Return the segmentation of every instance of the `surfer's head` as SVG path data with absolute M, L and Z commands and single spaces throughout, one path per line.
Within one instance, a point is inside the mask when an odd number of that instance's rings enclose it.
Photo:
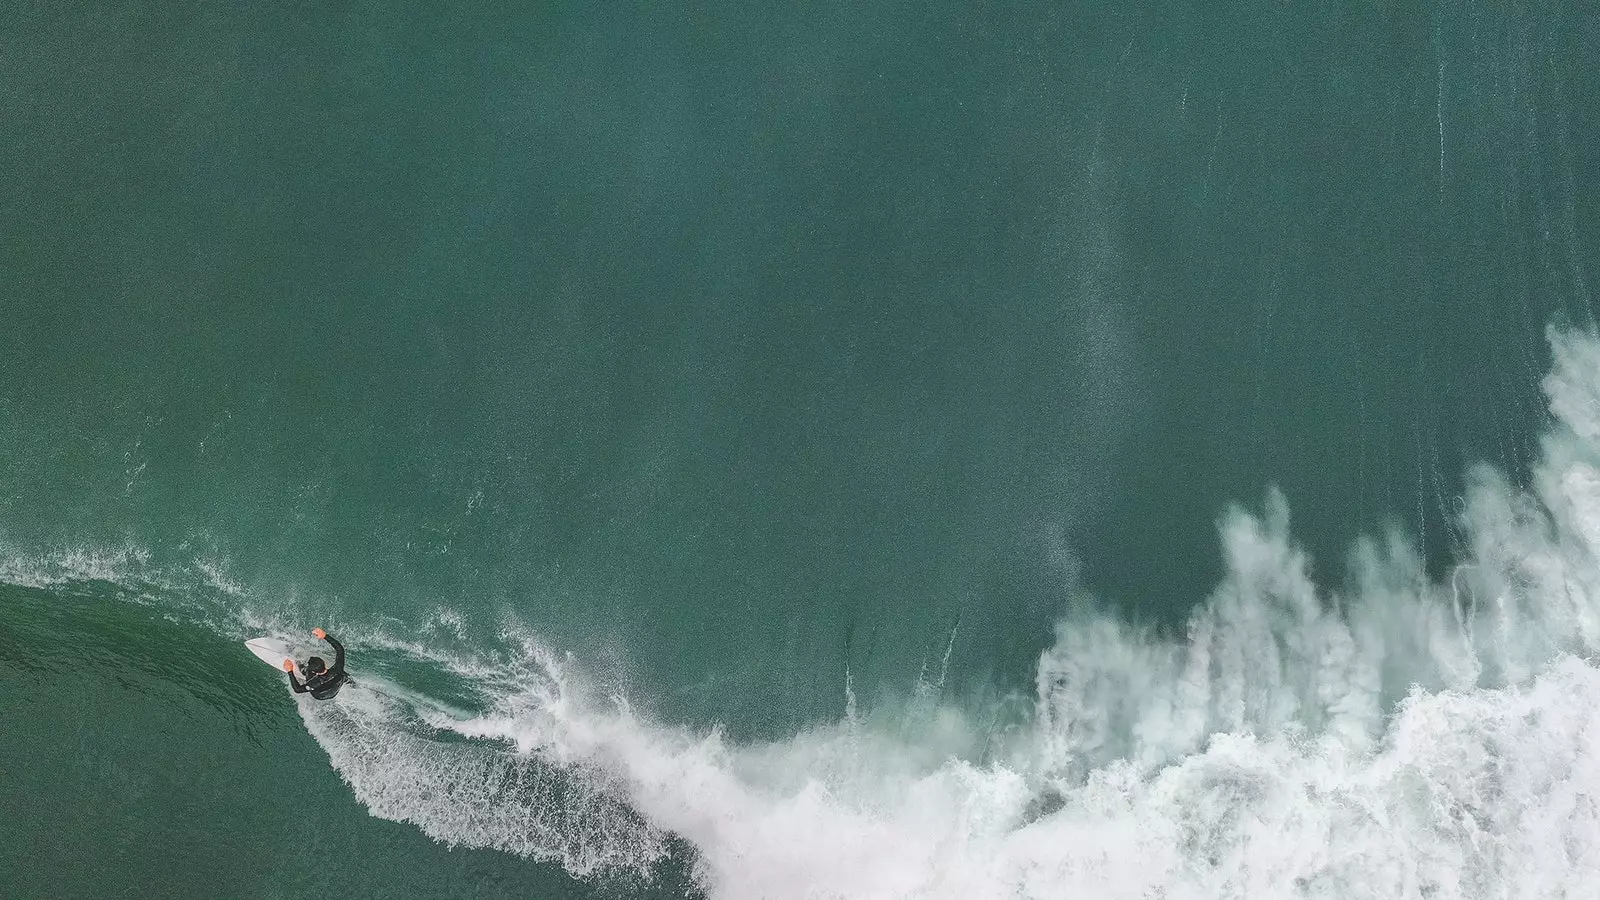
M 305 669 L 312 674 L 318 674 L 326 670 L 326 663 L 319 657 L 313 656 L 308 659 L 305 665 Z

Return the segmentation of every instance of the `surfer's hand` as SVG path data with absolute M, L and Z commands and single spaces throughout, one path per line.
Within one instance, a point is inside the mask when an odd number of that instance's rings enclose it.
M 287 672 L 293 672 L 295 669 L 295 663 L 291 660 L 285 660 L 282 665 L 283 670 Z
M 324 629 L 319 627 L 313 629 L 313 635 L 319 639 L 326 639 L 326 633 Z

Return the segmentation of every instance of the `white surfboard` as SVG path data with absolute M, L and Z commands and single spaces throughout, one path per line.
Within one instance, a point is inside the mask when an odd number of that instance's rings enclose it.
M 293 655 L 288 645 L 284 642 L 278 639 L 270 637 L 262 637 L 245 641 L 245 646 L 258 658 L 277 669 L 282 670 L 284 662 L 292 659 Z

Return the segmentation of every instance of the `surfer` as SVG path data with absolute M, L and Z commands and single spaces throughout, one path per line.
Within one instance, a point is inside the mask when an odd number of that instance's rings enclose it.
M 333 698 L 347 678 L 344 667 L 345 657 L 344 647 L 338 640 L 328 635 L 321 627 L 313 629 L 314 636 L 329 643 L 335 650 L 335 661 L 330 669 L 320 657 L 313 656 L 308 659 L 304 667 L 305 680 L 303 684 L 296 679 L 294 660 L 284 660 L 283 667 L 288 674 L 292 689 L 297 693 L 309 692 L 314 699 L 325 700 Z

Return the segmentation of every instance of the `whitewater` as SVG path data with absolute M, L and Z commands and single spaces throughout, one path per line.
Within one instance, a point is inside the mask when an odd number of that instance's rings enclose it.
M 1259 507 L 1231 506 L 1218 519 L 1225 574 L 1176 636 L 1128 623 L 1076 584 L 1066 583 L 1054 643 L 1038 660 L 1034 693 L 978 709 L 951 701 L 938 666 L 921 673 L 908 697 L 864 707 L 846 674 L 838 719 L 777 742 L 738 742 L 720 731 L 671 726 L 646 710 L 653 685 L 549 646 L 534 623 L 507 615 L 492 647 L 475 646 L 462 613 L 441 606 L 425 622 L 339 623 L 359 676 L 334 704 L 295 699 L 303 723 L 371 815 L 411 824 L 445 845 L 483 847 L 558 864 L 577 877 L 622 883 L 653 880 L 667 859 L 684 860 L 709 898 L 1164 898 L 1545 898 L 1591 896 L 1600 873 L 1600 672 L 1589 659 L 1600 647 L 1600 339 L 1589 333 L 1551 329 L 1552 368 L 1543 383 L 1552 416 L 1525 486 L 1487 465 L 1469 471 L 1456 525 L 1465 551 L 1444 579 L 1430 580 L 1414 542 L 1397 528 L 1355 542 L 1338 586 L 1318 582 L 1292 534 L 1288 499 L 1271 489 Z M 129 597 L 231 637 L 304 631 L 299 600 L 256 598 L 215 560 L 157 572 L 145 552 L 128 550 L 6 554 L 0 579 L 38 587 L 101 580 L 141 585 Z M 422 664 L 450 683 L 449 700 L 378 672 L 360 674 L 364 657 Z M 228 602 L 174 602 L 186 578 Z

